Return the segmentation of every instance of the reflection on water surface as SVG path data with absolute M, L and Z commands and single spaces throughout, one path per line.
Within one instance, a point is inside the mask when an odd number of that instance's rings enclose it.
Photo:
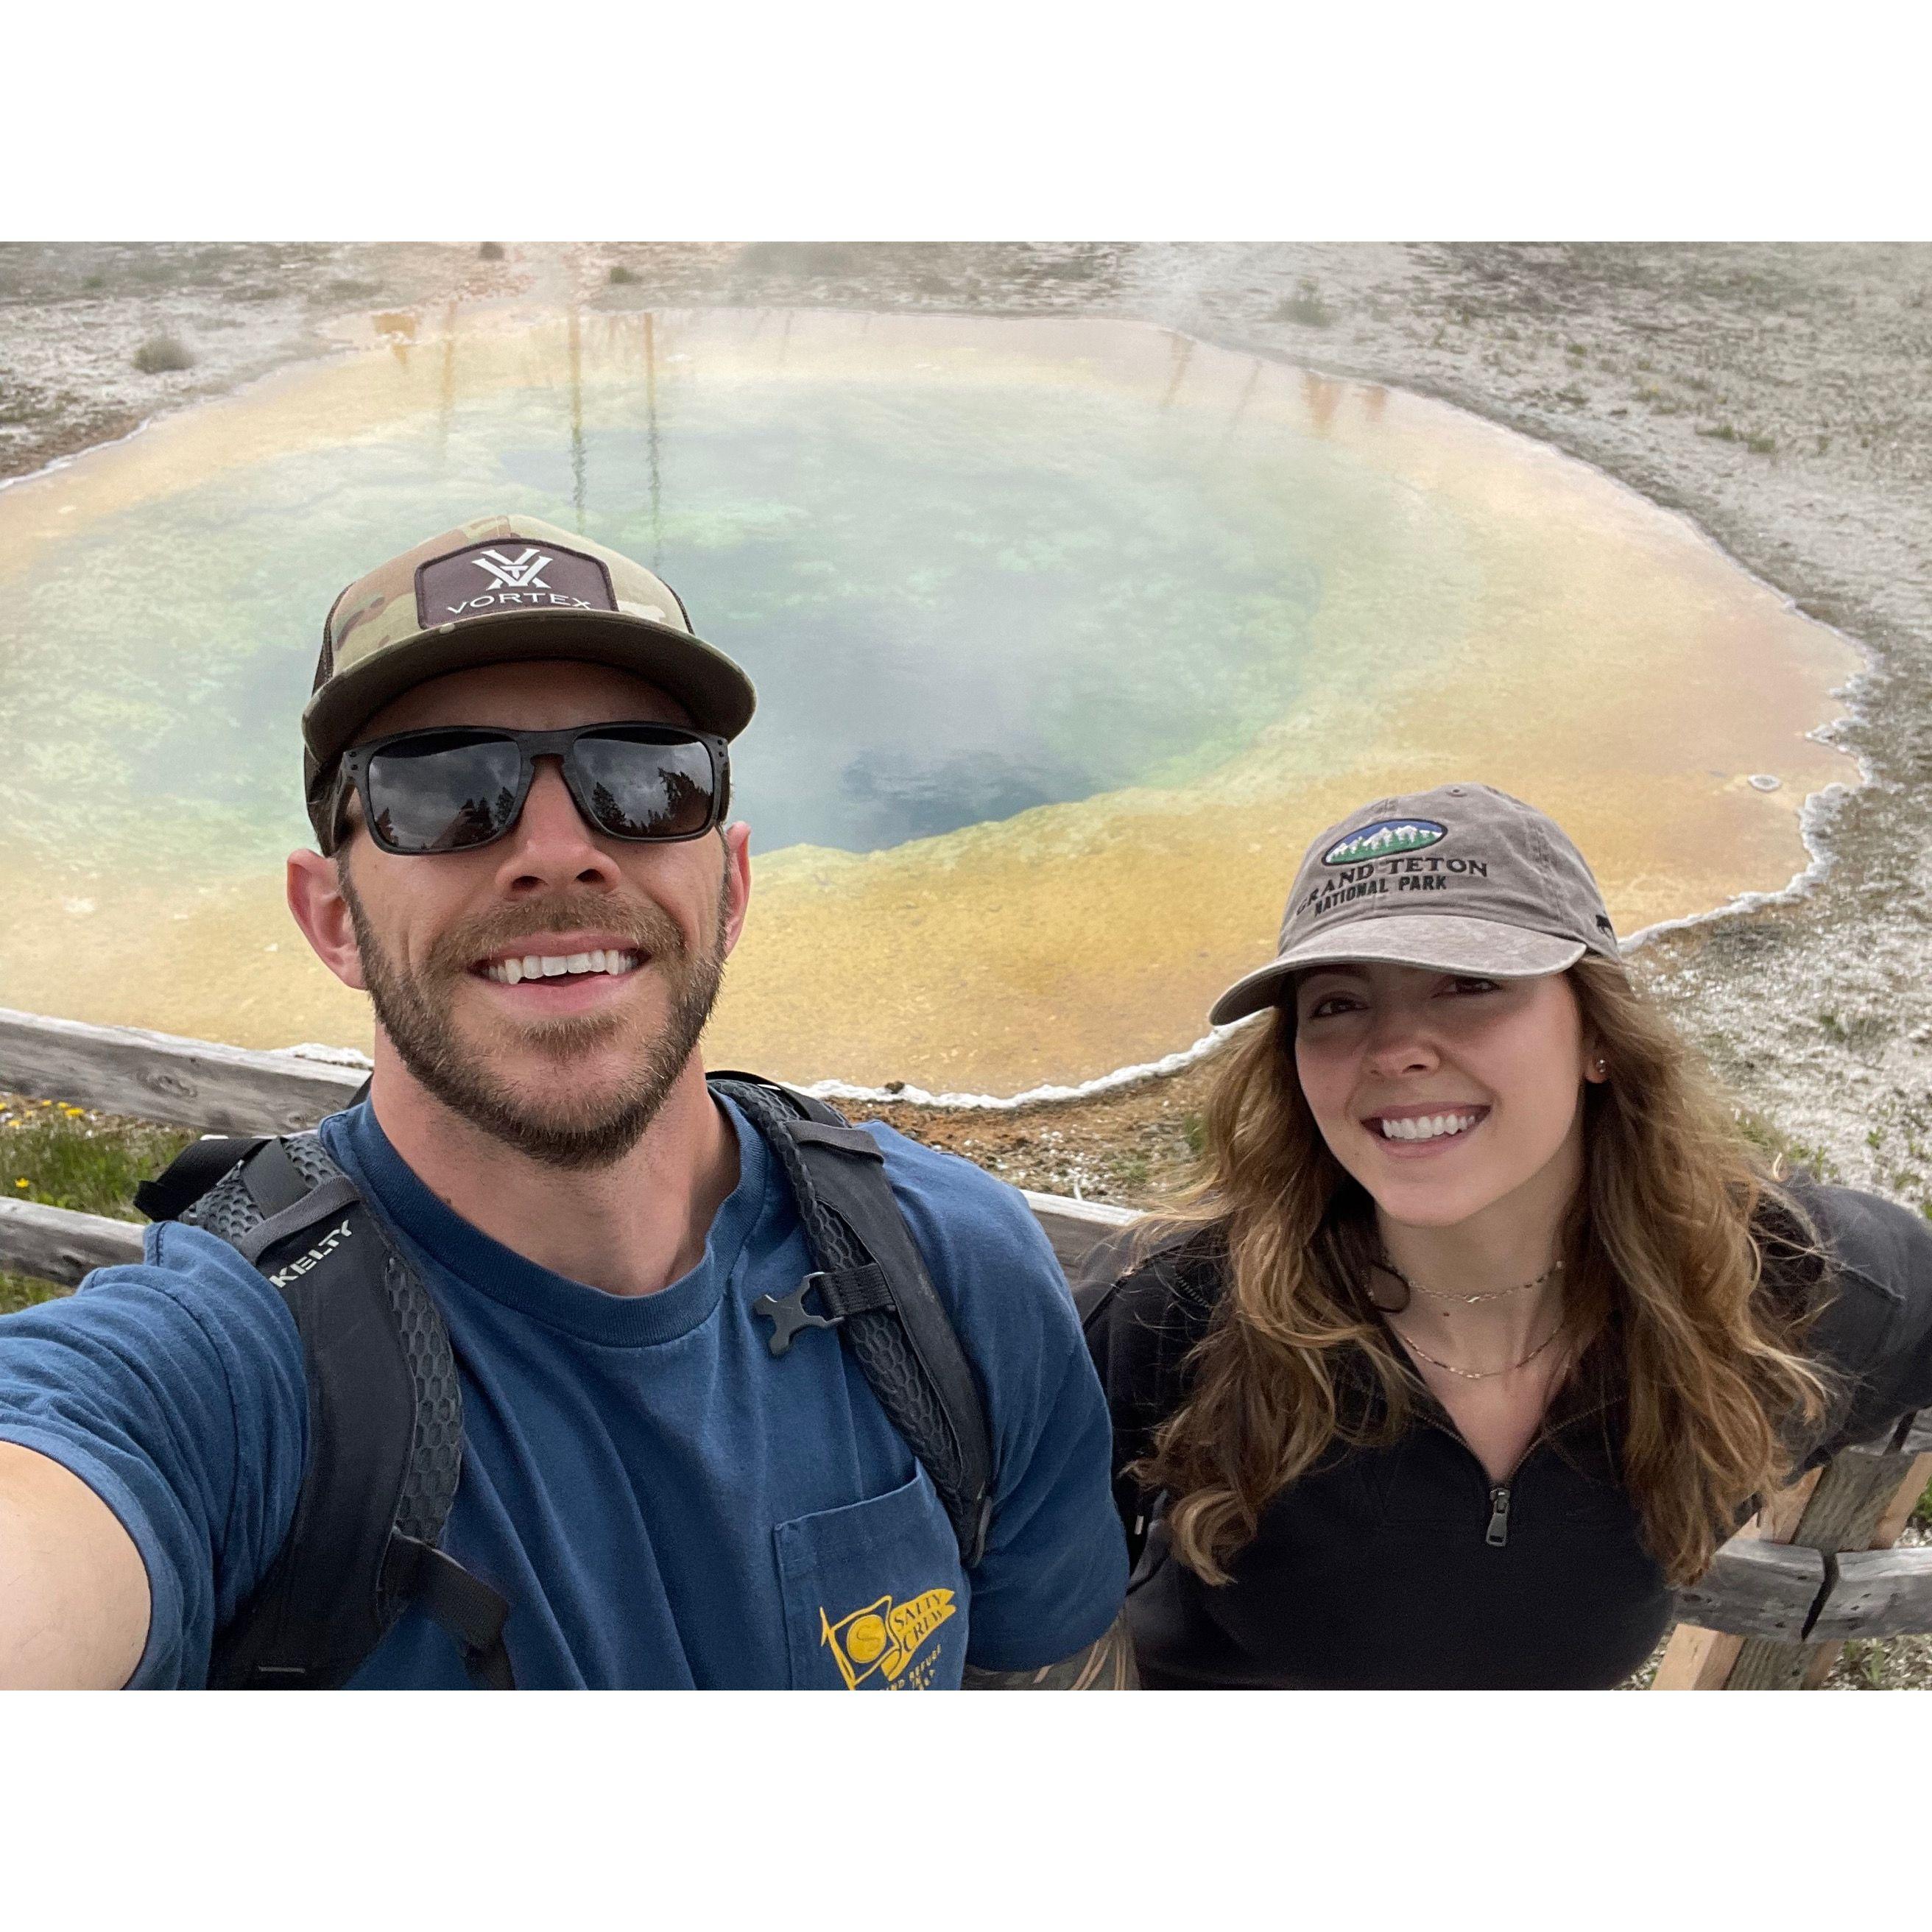
M 724 310 L 670 315 L 380 316 L 387 345 L 274 380 L 0 496 L 0 711 L 28 724 L 0 778 L 0 890 L 47 910 L 0 938 L 0 1004 L 243 1041 L 366 1040 L 362 1007 L 311 962 L 279 906 L 279 860 L 304 838 L 295 725 L 334 592 L 378 557 L 483 509 L 525 508 L 640 556 L 677 586 L 702 634 L 746 663 L 762 705 L 739 747 L 734 788 L 762 859 L 751 934 L 728 975 L 715 1050 L 783 1074 L 998 1092 L 1090 1077 L 1186 1046 L 1220 984 L 1266 956 L 1294 856 L 1318 826 L 1366 798 L 1464 775 L 1500 783 L 1556 812 L 1594 859 L 1624 929 L 1783 883 L 1803 864 L 1798 804 L 1850 766 L 1809 740 L 1850 655 L 1670 518 L 1582 466 L 1436 404 L 1268 364 L 1138 326 Z

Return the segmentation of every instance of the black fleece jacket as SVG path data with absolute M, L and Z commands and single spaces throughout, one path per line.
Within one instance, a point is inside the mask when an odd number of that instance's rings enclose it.
M 1599 1688 L 1618 1684 L 1648 1658 L 1672 1617 L 1672 1593 L 1642 1543 L 1636 1510 L 1619 1479 L 1620 1403 L 1577 1377 L 1559 1392 L 1538 1436 L 1505 1484 L 1495 1484 L 1418 1378 L 1415 1421 L 1386 1448 L 1337 1448 L 1266 1507 L 1255 1540 L 1232 1560 L 1229 1584 L 1208 1586 L 1172 1556 L 1158 1497 L 1145 1496 L 1124 1472 L 1185 1392 L 1185 1357 L 1211 1321 L 1225 1282 L 1214 1239 L 1196 1237 L 1120 1274 L 1118 1254 L 1096 1256 L 1076 1286 L 1088 1341 L 1113 1413 L 1115 1498 L 1138 1557 L 1127 1603 L 1144 1682 L 1150 1688 Z M 1932 1399 L 1932 1222 L 1876 1196 L 1801 1181 L 1790 1187 L 1834 1264 L 1768 1270 L 1765 1292 L 1826 1297 L 1806 1342 L 1837 1388 L 1828 1430 L 1808 1446 L 1805 1467 L 1875 1436 Z

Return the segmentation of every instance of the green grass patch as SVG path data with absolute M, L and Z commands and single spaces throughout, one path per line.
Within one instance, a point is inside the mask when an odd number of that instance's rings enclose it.
M 1882 1016 L 1870 1012 L 1845 1016 L 1826 1009 L 1816 1015 L 1819 1028 L 1826 1038 L 1836 1044 L 1853 1046 L 1865 1046 L 1885 1038 L 1892 1030 L 1890 1023 Z
M 131 1121 L 111 1120 L 56 1103 L 26 1102 L 0 1128 L 0 1192 L 4 1197 L 91 1214 L 136 1221 L 132 1198 L 137 1182 L 157 1174 L 196 1136 L 189 1131 Z
M 0 1272 L 0 1316 L 12 1313 L 64 1294 L 70 1291 L 57 1285 L 28 1276 Z
M 1835 1182 L 1841 1178 L 1838 1166 L 1822 1144 L 1814 1144 L 1792 1136 L 1765 1117 L 1742 1108 L 1736 1116 L 1738 1128 L 1744 1136 L 1772 1165 L 1782 1160 L 1786 1168 L 1800 1168 L 1821 1181 Z
M 1884 1689 L 1886 1646 L 1881 1641 L 1852 1640 L 1846 1642 L 1843 1655 L 1843 1666 L 1857 1688 L 1871 1690 Z
M 196 1136 L 186 1130 L 98 1114 L 58 1102 L 16 1098 L 0 1105 L 0 1195 L 8 1198 L 131 1222 L 141 1220 L 132 1204 L 137 1183 L 159 1173 Z M 14 1312 L 67 1292 L 62 1288 L 35 1278 L 0 1271 L 0 1314 Z

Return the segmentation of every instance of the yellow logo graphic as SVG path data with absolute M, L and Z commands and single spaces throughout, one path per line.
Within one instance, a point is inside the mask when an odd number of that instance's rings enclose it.
M 888 1594 L 833 1624 L 821 1607 L 822 1642 L 830 1646 L 836 1663 L 848 1689 L 855 1690 L 874 1675 L 880 1675 L 892 1688 L 926 1688 L 936 1658 L 922 1660 L 914 1668 L 916 1653 L 956 1611 L 952 1589 L 933 1589 L 899 1604 Z

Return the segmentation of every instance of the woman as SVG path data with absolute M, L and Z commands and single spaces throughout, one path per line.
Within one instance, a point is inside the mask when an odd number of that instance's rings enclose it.
M 1322 836 L 1302 862 L 1274 960 L 1228 990 L 1211 1019 L 1262 1016 L 1226 1054 L 1207 1111 L 1202 1178 L 1082 1292 L 1089 1339 L 1114 1414 L 1116 1494 L 1140 1556 L 1128 1602 L 1144 1678 L 1150 1687 L 1609 1687 L 1643 1663 L 1670 1621 L 1670 1586 L 1695 1579 L 1762 1494 L 1932 1399 L 1932 1226 L 1875 1196 L 1768 1177 L 1674 1031 L 1632 988 L 1596 883 L 1570 841 L 1543 814 L 1487 787 L 1463 784 L 1368 806 Z

